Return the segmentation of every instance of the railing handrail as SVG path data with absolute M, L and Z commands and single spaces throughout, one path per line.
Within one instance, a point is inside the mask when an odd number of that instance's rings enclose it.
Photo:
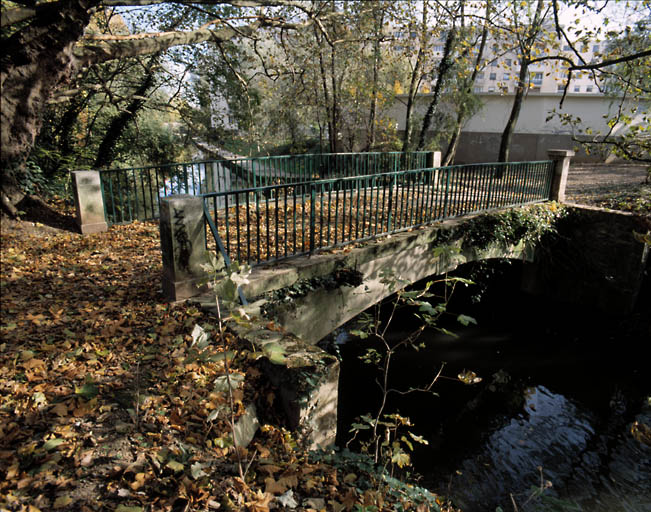
M 258 264 L 281 260 L 395 233 L 466 214 L 535 203 L 549 199 L 554 166 L 550 159 L 526 162 L 495 162 L 414 169 L 322 179 L 200 194 L 208 218 L 211 212 L 216 216 L 209 221 L 222 229 L 225 242 L 224 252 L 234 251 L 232 259 Z
M 350 155 L 422 155 L 430 153 L 429 151 L 410 151 L 406 152 L 394 151 L 389 152 L 351 152 L 329 153 L 305 153 L 293 155 L 244 156 L 230 158 L 208 159 L 179 162 L 170 162 L 162 164 L 158 164 L 128 167 L 119 167 L 97 170 L 102 173 L 137 170 L 159 169 L 168 167 L 179 166 L 185 166 L 224 162 L 229 163 L 235 163 L 247 160 L 253 161 L 257 160 L 280 159 L 293 159 L 313 157 L 341 156 Z
M 350 176 L 345 176 L 288 183 L 238 189 L 216 192 L 209 192 L 197 194 L 198 197 L 208 198 L 215 197 L 220 197 L 228 195 L 241 194 L 270 191 L 277 189 L 315 185 L 346 181 L 351 181 L 382 177 L 383 176 L 392 176 L 421 173 L 425 171 L 446 170 L 450 169 L 471 170 L 470 168 L 474 168 L 496 166 L 508 166 L 536 164 L 544 164 L 552 161 L 547 160 L 541 160 L 537 161 L 500 162 L 461 164 L 437 167 L 428 167 L 398 171 L 391 171 L 380 173 Z

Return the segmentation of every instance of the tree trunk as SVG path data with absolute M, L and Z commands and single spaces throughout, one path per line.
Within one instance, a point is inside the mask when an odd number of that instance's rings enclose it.
M 139 112 L 146 103 L 145 93 L 153 86 L 155 78 L 155 68 L 158 64 L 159 54 L 152 57 L 148 64 L 141 82 L 137 89 L 134 91 L 132 100 L 125 110 L 121 111 L 112 119 L 99 147 L 94 164 L 95 169 L 107 168 L 115 158 L 116 146 L 124 131 L 130 123 L 136 119 Z
M 372 82 L 371 101 L 369 117 L 369 129 L 367 139 L 367 150 L 370 151 L 374 148 L 375 144 L 376 131 L 375 128 L 377 113 L 378 80 L 379 72 L 379 65 L 381 60 L 380 45 L 385 14 L 384 6 L 381 6 L 379 16 L 374 11 L 375 30 L 373 68 L 372 77 Z
M 22 198 L 17 177 L 33 144 L 42 124 L 41 117 L 46 103 L 55 88 L 70 78 L 75 71 L 75 60 L 73 56 L 73 47 L 81 37 L 90 19 L 89 9 L 99 2 L 95 0 L 68 0 L 54 3 L 55 7 L 48 9 L 39 9 L 29 25 L 16 32 L 5 41 L 0 70 L 0 83 L 2 87 L 0 153 L 0 186 L 2 190 L 2 204 L 11 214 L 17 213 L 7 204 L 15 204 Z
M 433 117 L 439 103 L 442 89 L 448 73 L 452 66 L 451 58 L 454 48 L 456 33 L 456 28 L 454 22 L 448 33 L 445 44 L 443 56 L 439 64 L 436 83 L 433 91 L 433 95 L 423 120 L 417 148 L 417 151 L 424 150 L 426 135 L 429 130 Z
M 459 105 L 455 126 L 444 157 L 442 161 L 443 166 L 450 166 L 456 155 L 460 138 L 462 127 L 468 113 L 468 109 L 466 106 L 466 102 L 462 100 Z M 464 84 L 465 91 L 464 98 L 469 97 L 472 93 L 472 89 L 479 71 L 487 39 L 491 5 L 489 0 L 486 5 L 486 11 L 478 53 L 475 59 L 473 71 L 471 75 Z
M 527 30 L 524 39 L 519 40 L 521 66 L 513 104 L 511 112 L 501 138 L 498 161 L 503 162 L 508 162 L 509 158 L 510 148 L 514 132 L 525 95 L 529 87 L 529 82 L 528 69 L 531 57 L 531 53 L 537 36 L 542 26 L 542 13 L 544 0 L 538 0 L 534 17 Z
M 421 70 L 425 56 L 425 48 L 428 40 L 427 31 L 427 10 L 428 6 L 427 2 L 423 2 L 421 30 L 419 48 L 415 65 L 411 75 L 410 85 L 408 95 L 405 119 L 405 131 L 403 135 L 402 154 L 406 153 L 409 149 L 411 143 L 412 125 L 411 117 L 415 99 L 421 77 Z
M 525 94 L 528 88 L 529 81 L 528 78 L 528 60 L 524 57 L 521 58 L 521 66 L 513 103 L 510 115 L 502 134 L 498 157 L 498 162 L 508 162 L 509 158 L 510 148 L 515 128 L 519 115 Z

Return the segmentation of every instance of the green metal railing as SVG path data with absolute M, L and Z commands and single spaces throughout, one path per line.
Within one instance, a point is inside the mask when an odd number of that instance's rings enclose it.
M 215 192 L 229 192 L 251 188 L 268 187 L 264 200 L 273 200 L 276 190 L 272 186 L 310 182 L 316 180 L 375 174 L 401 170 L 427 167 L 430 152 L 357 153 L 313 154 L 245 158 L 169 164 L 154 166 L 100 171 L 101 183 L 107 222 L 111 224 L 131 222 L 135 220 L 149 220 L 159 218 L 160 199 L 168 195 L 183 194 L 196 195 Z
M 479 164 L 379 173 L 256 187 L 234 191 L 204 193 L 204 210 L 214 238 L 226 256 L 232 260 L 256 264 L 307 254 L 409 229 L 445 219 L 482 211 L 543 201 L 549 198 L 554 167 L 552 161 Z

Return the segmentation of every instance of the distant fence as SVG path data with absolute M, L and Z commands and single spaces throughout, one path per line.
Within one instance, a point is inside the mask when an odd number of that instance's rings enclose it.
M 256 186 L 244 189 L 203 193 L 207 229 L 212 233 L 214 242 L 230 260 L 258 264 L 344 245 L 462 215 L 503 207 L 523 205 L 549 199 L 555 165 L 553 161 L 479 164 L 362 174 L 298 182 Z
M 267 199 L 275 197 L 278 189 L 272 187 L 327 179 L 378 174 L 401 170 L 431 167 L 432 152 L 353 153 L 311 154 L 245 158 L 169 164 L 154 166 L 106 170 L 99 171 L 106 221 L 110 224 L 115 224 L 160 218 L 160 199 L 170 195 L 187 194 L 196 195 L 208 193 L 231 193 L 238 190 L 267 187 Z M 226 196 L 220 196 L 220 207 L 225 207 Z

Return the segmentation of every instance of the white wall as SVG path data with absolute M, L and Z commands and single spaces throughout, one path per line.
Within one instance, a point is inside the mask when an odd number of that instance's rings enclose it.
M 546 122 L 546 118 L 555 110 L 560 113 L 572 114 L 581 118 L 583 128 L 588 127 L 595 131 L 607 132 L 608 128 L 604 114 L 609 118 L 615 115 L 619 104 L 617 99 L 594 95 L 576 95 L 568 94 L 561 110 L 559 106 L 561 94 L 530 94 L 523 103 L 516 127 L 515 133 L 550 134 L 571 134 L 571 129 L 567 126 L 563 126 L 558 117 Z M 485 94 L 478 94 L 484 105 L 482 109 L 469 120 L 463 128 L 463 132 L 501 133 L 509 117 L 513 101 L 513 95 Z M 406 106 L 405 98 L 400 96 L 388 114 L 396 121 L 398 130 L 404 130 Z M 419 95 L 416 100 L 416 114 L 422 116 L 432 95 Z M 627 112 L 638 103 L 628 101 L 625 106 Z M 639 110 L 651 108 L 651 101 L 647 101 Z M 637 113 L 637 122 L 641 122 L 641 114 Z

